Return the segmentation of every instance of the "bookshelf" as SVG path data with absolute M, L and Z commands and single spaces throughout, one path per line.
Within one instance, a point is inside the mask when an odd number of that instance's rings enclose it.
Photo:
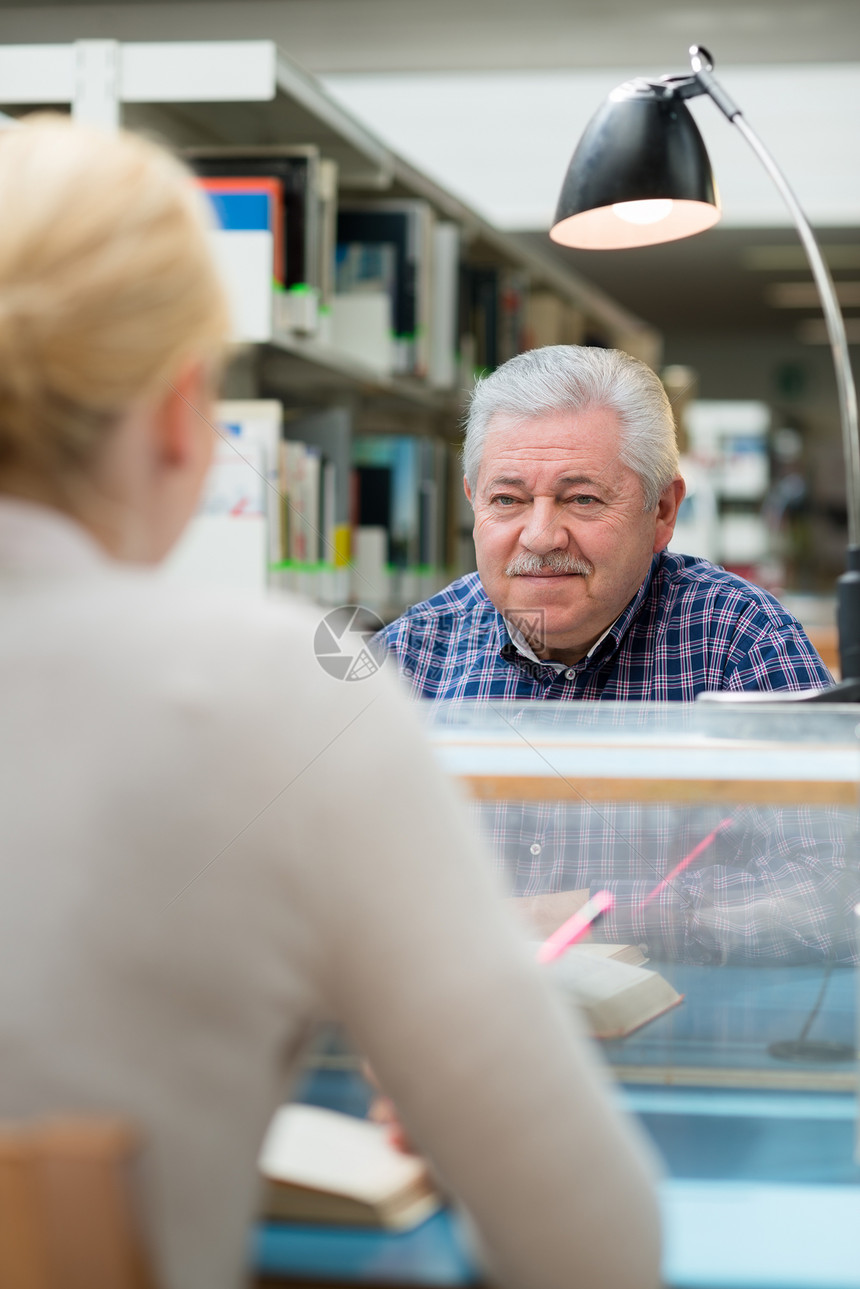
M 232 152 L 239 157 L 310 151 L 319 160 L 321 198 L 313 218 L 320 220 L 321 286 L 271 289 L 273 273 L 256 281 L 259 306 L 247 335 L 239 328 L 223 395 L 229 400 L 278 399 L 284 406 L 287 437 L 291 419 L 330 408 L 348 413 L 355 437 L 384 434 L 422 436 L 450 444 L 450 497 L 439 497 L 434 526 L 443 530 L 438 569 L 423 571 L 418 583 L 399 570 L 391 587 L 441 586 L 464 570 L 466 519 L 457 500 L 456 448 L 466 395 L 476 369 L 535 343 L 547 343 L 546 320 L 564 317 L 566 332 L 557 339 L 620 346 L 656 367 L 660 357 L 660 335 L 574 272 L 562 273 L 550 256 L 500 231 L 393 152 L 271 41 L 122 42 L 113 40 L 85 40 L 68 43 L 0 46 L 0 109 L 13 117 L 41 107 L 70 110 L 77 119 L 112 129 L 120 124 L 158 137 L 192 157 Z M 412 355 L 404 360 L 395 337 L 392 352 L 368 347 L 367 319 L 386 305 L 371 293 L 357 302 L 338 293 L 325 255 L 333 256 L 339 215 L 386 206 L 425 214 L 435 257 L 443 242 L 448 246 L 449 280 L 421 278 L 427 262 L 416 258 L 416 326 Z M 249 290 L 245 261 L 233 266 L 234 291 Z M 405 607 L 393 590 L 390 602 L 377 606 L 385 617 Z M 226 230 L 219 247 L 233 251 L 240 242 Z M 474 291 L 475 308 L 463 311 L 466 290 Z M 300 589 L 314 591 L 305 569 Z M 351 335 L 343 320 L 356 310 Z

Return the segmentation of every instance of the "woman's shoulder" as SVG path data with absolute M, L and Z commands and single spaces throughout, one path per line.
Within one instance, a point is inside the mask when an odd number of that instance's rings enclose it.
M 248 657 L 272 648 L 301 649 L 312 642 L 323 612 L 297 598 L 285 596 L 274 598 L 217 588 L 191 587 L 172 581 L 159 570 L 121 568 L 110 571 L 100 587 L 93 586 L 93 603 L 102 597 L 118 632 L 131 638 L 141 631 L 151 646 L 196 651 L 201 661 L 210 657 L 224 661 L 232 649 Z
M 286 595 L 267 598 L 215 590 L 187 590 L 158 575 L 143 573 L 120 578 L 121 585 L 109 597 L 111 622 L 123 633 L 117 647 L 125 659 L 125 669 L 159 691 L 169 688 L 192 689 L 225 713 L 240 711 L 266 724 L 289 723 L 293 733 L 302 720 L 343 722 L 373 699 L 379 720 L 403 722 L 407 705 L 393 666 L 372 640 L 378 622 L 357 606 L 322 607 Z

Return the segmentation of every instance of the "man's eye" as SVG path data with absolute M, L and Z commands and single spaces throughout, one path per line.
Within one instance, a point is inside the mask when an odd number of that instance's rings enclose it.
M 492 498 L 492 504 L 505 508 L 507 508 L 515 504 L 516 498 L 506 495 L 500 495 Z
M 568 503 L 581 508 L 599 503 L 599 498 L 595 496 L 586 494 L 582 494 L 570 498 Z

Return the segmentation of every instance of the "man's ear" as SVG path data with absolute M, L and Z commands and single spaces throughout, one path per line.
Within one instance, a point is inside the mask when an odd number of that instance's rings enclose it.
M 680 506 L 686 493 L 686 486 L 684 480 L 679 475 L 662 491 L 657 507 L 655 536 L 653 549 L 654 553 L 658 553 L 665 549 L 672 537 L 677 519 Z
M 463 485 L 465 494 L 470 505 L 474 508 L 472 493 L 467 477 L 464 474 Z

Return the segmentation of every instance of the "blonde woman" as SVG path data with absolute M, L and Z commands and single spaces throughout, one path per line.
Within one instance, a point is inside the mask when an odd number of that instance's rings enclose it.
M 439 774 L 391 677 L 340 685 L 312 663 L 313 613 L 300 608 L 263 608 L 171 590 L 155 569 L 191 515 L 212 449 L 212 401 L 226 334 L 225 304 L 205 244 L 205 214 L 182 166 L 152 144 L 123 133 L 110 137 L 43 116 L 8 132 L 0 141 L 0 801 L 4 842 L 0 859 L 0 1116 L 24 1117 L 51 1110 L 118 1110 L 143 1126 L 147 1229 L 165 1289 L 213 1289 L 239 1284 L 255 1193 L 255 1158 L 267 1120 L 286 1094 L 311 1023 L 321 1015 L 341 1019 L 399 1109 L 405 1128 L 470 1212 L 491 1271 L 503 1285 L 556 1289 L 573 1284 L 648 1288 L 658 1281 L 657 1219 L 649 1165 L 638 1139 L 613 1108 L 591 1050 L 538 974 L 496 894 L 452 786 Z

